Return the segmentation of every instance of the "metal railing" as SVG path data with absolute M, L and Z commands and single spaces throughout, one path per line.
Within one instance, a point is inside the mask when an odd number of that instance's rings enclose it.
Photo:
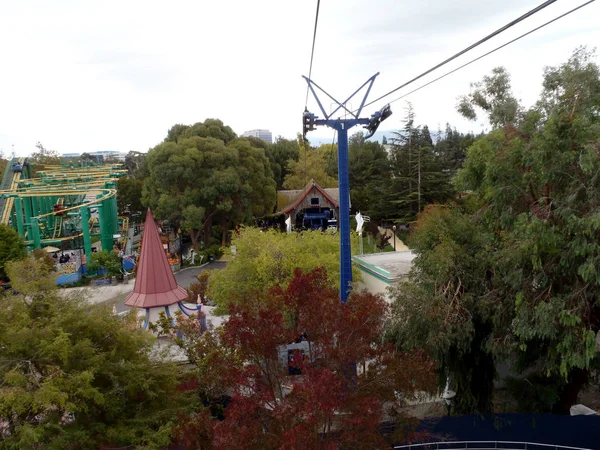
M 398 446 L 394 446 L 394 449 L 419 450 L 461 450 L 465 449 L 474 450 L 487 450 L 491 449 L 500 450 L 593 450 L 585 448 L 526 442 L 504 441 L 450 441 L 446 442 L 434 442 L 415 444 L 410 444 Z

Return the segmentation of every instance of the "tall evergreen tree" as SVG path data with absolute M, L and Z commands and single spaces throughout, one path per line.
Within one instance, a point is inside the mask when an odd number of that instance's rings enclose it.
M 394 133 L 390 157 L 391 175 L 390 189 L 388 197 L 389 201 L 385 214 L 388 219 L 410 222 L 414 221 L 417 215 L 426 204 L 445 201 L 453 196 L 453 192 L 450 183 L 450 174 L 444 171 L 443 160 L 435 154 L 431 135 L 427 126 L 414 126 L 414 112 L 409 102 L 404 123 L 404 127 L 401 131 Z

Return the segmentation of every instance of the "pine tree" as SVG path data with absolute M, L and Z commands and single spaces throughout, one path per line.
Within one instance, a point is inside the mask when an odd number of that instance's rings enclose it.
M 444 170 L 443 159 L 438 157 L 434 151 L 433 141 L 429 129 L 426 125 L 422 127 L 414 125 L 414 112 L 409 102 L 404 123 L 404 127 L 401 131 L 394 133 L 390 158 L 392 177 L 390 185 L 389 202 L 386 216 L 390 219 L 408 222 L 414 221 L 417 215 L 427 204 L 435 202 L 443 202 L 452 197 L 453 193 L 449 180 L 451 174 Z

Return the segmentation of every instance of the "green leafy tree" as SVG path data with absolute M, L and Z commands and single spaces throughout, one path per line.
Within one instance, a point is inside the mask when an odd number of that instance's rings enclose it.
M 221 120 L 215 119 L 207 119 L 203 122 L 199 122 L 189 127 L 182 131 L 180 138 L 188 138 L 196 136 L 206 138 L 210 137 L 221 140 L 226 144 L 237 137 L 234 131 L 229 126 L 225 126 Z
M 494 303 L 487 296 L 491 290 L 490 268 L 491 262 L 492 236 L 475 218 L 471 218 L 468 210 L 454 206 L 430 205 L 420 215 L 410 239 L 410 247 L 419 256 L 414 260 L 409 282 L 400 284 L 393 290 L 394 314 L 389 329 L 389 336 L 401 350 L 424 348 L 439 362 L 441 387 L 450 379 L 452 389 L 458 393 L 452 405 L 455 413 L 462 414 L 492 412 L 493 384 L 495 373 L 494 356 L 486 346 L 492 335 L 493 325 Z
M 512 126 L 494 131 L 478 145 L 479 141 L 470 149 L 464 167 L 459 173 L 457 184 L 461 189 L 474 191 L 485 209 L 489 225 L 497 232 L 499 297 L 513 300 L 515 315 L 513 322 L 514 344 L 520 358 L 539 368 L 548 376 L 560 376 L 564 383 L 555 407 L 555 411 L 564 412 L 576 401 L 579 390 L 587 381 L 590 370 L 597 365 L 596 335 L 600 330 L 600 311 L 597 299 L 600 295 L 600 284 L 597 272 L 600 255 L 597 239 L 600 227 L 595 206 L 600 199 L 600 156 L 596 150 L 600 144 L 600 71 L 590 52 L 578 48 L 566 64 L 546 69 L 540 102 Z
M 0 224 L 0 276 L 2 277 L 6 276 L 5 266 L 8 262 L 20 259 L 22 259 L 26 254 L 24 242 L 21 236 L 12 228 L 4 224 Z
M 178 142 L 180 138 L 186 130 L 190 128 L 190 125 L 177 124 L 172 126 L 169 130 L 166 139 L 165 137 L 165 142 L 171 142 L 178 143 Z
M 435 152 L 439 157 L 444 169 L 454 175 L 457 170 L 461 168 L 466 157 L 466 151 L 468 147 L 472 145 L 475 140 L 475 136 L 471 133 L 463 134 L 454 129 L 447 122 L 445 132 L 438 131 L 438 138 L 435 144 Z
M 389 189 L 384 206 L 385 218 L 405 222 L 411 222 L 415 220 L 417 214 L 428 204 L 445 201 L 453 197 L 453 191 L 450 181 L 450 173 L 444 170 L 443 162 L 434 151 L 431 135 L 427 126 L 416 127 L 414 123 L 414 112 L 409 102 L 407 109 L 407 113 L 403 130 L 394 134 L 390 159 L 392 175 L 389 185 Z
M 328 278 L 331 286 L 339 289 L 339 236 L 334 234 L 311 231 L 290 234 L 273 231 L 264 232 L 254 228 L 244 228 L 239 238 L 234 239 L 236 250 L 235 255 L 225 269 L 213 272 L 209 281 L 209 297 L 218 303 L 221 312 L 226 312 L 229 304 L 242 301 L 255 292 L 264 292 L 275 285 L 286 286 L 297 268 L 308 271 L 321 266 L 327 268 Z M 358 249 L 358 239 L 353 233 L 352 240 L 352 249 Z M 355 280 L 359 279 L 358 269 L 354 268 L 353 275 Z
M 38 141 L 36 144 L 37 151 L 33 152 L 29 158 L 28 157 L 29 161 L 37 165 L 55 165 L 60 164 L 61 160 L 60 156 L 57 151 L 47 149 Z
M 252 216 L 264 214 L 272 210 L 275 200 L 275 185 L 269 163 L 263 149 L 254 147 L 246 139 L 235 139 L 235 134 L 228 133 L 229 127 L 223 127 L 221 121 L 207 120 L 204 127 L 195 127 L 198 133 L 211 131 L 218 135 L 224 135 L 228 142 L 212 137 L 182 137 L 176 142 L 164 142 L 149 151 L 147 157 L 149 175 L 144 182 L 142 201 L 144 205 L 149 206 L 161 217 L 181 226 L 188 233 L 197 252 L 202 233 L 204 246 L 208 247 L 215 222 L 225 237 L 229 226 L 251 221 Z
M 0 150 L 0 173 L 3 176 L 6 169 L 8 163 L 7 159 L 2 150 Z
M 147 154 L 145 153 L 135 151 L 131 151 L 126 154 L 123 164 L 124 168 L 128 171 L 127 175 L 136 178 L 140 178 L 142 179 L 149 175 L 146 162 L 146 158 Z
M 80 162 L 85 163 L 91 163 L 96 164 L 100 161 L 98 161 L 98 157 L 90 154 L 88 153 L 82 153 L 80 157 L 79 158 Z
M 128 176 L 118 178 L 117 185 L 118 212 L 120 216 L 136 217 L 139 218 L 143 216 L 145 210 L 142 201 L 142 195 L 144 180 L 139 178 Z
M 473 360 L 483 369 L 490 357 L 513 362 L 517 371 L 527 370 L 546 382 L 518 384 L 530 390 L 519 395 L 531 399 L 531 411 L 552 400 L 554 412 L 567 413 L 599 362 L 596 342 L 600 327 L 600 283 L 597 268 L 600 261 L 600 250 L 597 242 L 600 229 L 596 205 L 600 202 L 600 156 L 597 151 L 600 141 L 600 71 L 591 53 L 579 48 L 565 65 L 546 69 L 541 97 L 537 105 L 527 111 L 510 106 L 514 97 L 503 88 L 498 91 L 498 98 L 487 98 L 487 114 L 495 130 L 476 140 L 468 150 L 466 159 L 455 180 L 458 190 L 471 193 L 462 200 L 469 208 L 443 213 L 425 213 L 414 232 L 413 245 L 419 254 L 413 285 L 398 296 L 398 305 L 413 311 L 419 301 L 429 298 L 435 309 L 425 302 L 421 319 L 430 309 L 432 326 L 429 330 L 423 320 L 419 340 L 440 339 L 463 345 L 460 355 L 442 346 L 441 358 L 455 359 L 454 374 L 456 382 L 467 381 L 473 372 Z M 482 392 L 463 382 L 457 399 L 465 395 L 477 401 L 463 405 L 465 409 L 484 409 Z M 489 386 L 491 367 L 479 377 Z M 556 396 L 548 395 L 547 386 L 554 386 Z M 508 117 L 507 106 L 518 114 Z M 473 356 L 480 355 L 474 360 L 464 353 L 466 349 Z M 472 106 L 480 106 L 479 100 L 474 99 Z M 494 71 L 491 79 L 502 71 Z
M 514 123 L 517 121 L 521 112 L 521 108 L 517 100 L 512 93 L 511 88 L 510 76 L 504 67 L 498 67 L 493 70 L 491 75 L 485 76 L 481 82 L 471 84 L 472 90 L 468 95 L 460 96 L 457 108 L 462 115 L 471 120 L 477 120 L 477 115 L 476 110 L 479 109 L 485 113 L 491 125 L 495 128 Z
M 121 260 L 115 251 L 104 250 L 100 252 L 92 253 L 87 264 L 88 271 L 93 272 L 97 272 L 103 270 L 107 271 L 108 276 L 119 276 L 121 273 Z
M 153 358 L 154 337 L 136 327 L 134 314 L 122 319 L 112 315 L 108 308 L 91 305 L 83 299 L 58 295 L 56 289 L 45 282 L 43 261 L 29 258 L 22 263 L 11 263 L 8 270 L 15 289 L 22 294 L 3 297 L 0 308 L 0 425 L 2 429 L 2 449 L 63 449 L 112 447 L 133 445 L 140 449 L 164 448 L 172 442 L 171 432 L 179 414 L 191 412 L 191 397 L 177 390 L 178 370 L 174 365 Z M 21 278 L 33 268 L 39 277 Z
M 299 156 L 297 160 L 289 159 L 287 166 L 288 173 L 285 177 L 283 184 L 284 189 L 303 189 L 311 180 L 315 180 L 319 185 L 325 188 L 333 187 L 337 187 L 337 179 L 333 176 L 327 173 L 328 160 L 325 146 L 322 150 L 310 148 L 309 144 L 303 141 L 302 137 L 298 135 L 299 149 Z
M 384 217 L 382 213 L 385 209 L 385 205 L 388 200 L 387 196 L 390 180 L 390 167 L 387 152 L 378 142 L 366 141 L 362 132 L 354 135 L 349 139 L 349 176 L 350 194 L 353 210 L 370 216 L 372 220 L 378 221 Z
M 284 181 L 289 172 L 288 167 L 289 161 L 298 161 L 300 152 L 299 145 L 297 140 L 289 140 L 279 136 L 270 148 L 270 152 L 272 156 L 273 163 L 272 164 L 272 168 L 276 182 L 276 186 L 277 190 L 282 190 Z

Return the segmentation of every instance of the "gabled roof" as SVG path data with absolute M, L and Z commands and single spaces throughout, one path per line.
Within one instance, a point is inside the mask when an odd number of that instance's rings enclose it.
M 148 209 L 145 222 L 141 251 L 138 263 L 134 289 L 127 298 L 125 304 L 132 307 L 147 308 L 159 307 L 171 305 L 187 298 L 189 293 L 183 288 L 178 286 L 162 245 L 157 227 L 150 210 Z
M 330 202 L 336 207 L 339 207 L 339 188 L 323 188 L 312 179 L 303 190 L 285 190 L 277 192 L 278 200 L 278 210 L 282 213 L 287 214 L 294 209 L 309 195 L 313 188 L 315 188 Z

